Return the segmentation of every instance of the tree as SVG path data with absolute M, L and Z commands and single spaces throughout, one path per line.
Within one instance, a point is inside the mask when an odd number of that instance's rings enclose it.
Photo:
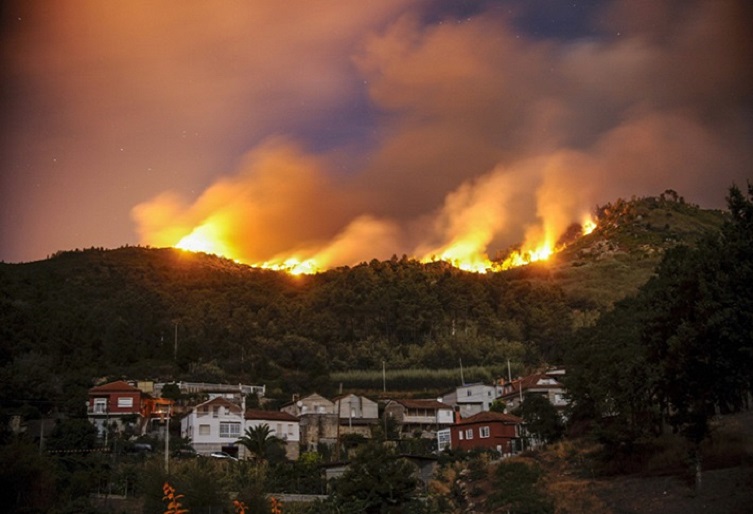
M 243 436 L 236 442 L 244 447 L 256 458 L 262 461 L 266 461 L 273 457 L 280 456 L 278 450 L 282 447 L 283 441 L 272 434 L 271 428 L 266 423 L 247 428 Z
M 607 452 L 613 452 L 619 449 L 631 451 L 635 442 L 645 436 L 651 435 L 658 423 L 658 410 L 654 393 L 656 377 L 656 362 L 649 359 L 647 349 L 641 339 L 647 308 L 645 299 L 632 297 L 619 301 L 612 310 L 603 314 L 594 326 L 583 328 L 576 333 L 568 349 L 566 362 L 568 371 L 564 381 L 570 397 L 569 420 L 574 426 L 584 423 L 592 425 L 598 438 L 607 445 Z
M 536 394 L 526 394 L 524 402 L 512 413 L 523 418 L 526 423 L 528 432 L 534 435 L 536 439 L 545 443 L 557 440 L 562 436 L 564 429 L 562 420 L 556 409 L 549 401 L 546 397 Z
M 641 337 L 648 350 L 650 359 L 658 363 L 659 371 L 656 388 L 659 398 L 666 404 L 669 421 L 691 444 L 696 470 L 696 484 L 700 486 L 701 473 L 700 444 L 709 434 L 709 420 L 719 411 L 735 411 L 744 405 L 753 387 L 750 370 L 753 365 L 753 290 L 749 287 L 753 280 L 753 186 L 748 184 L 748 199 L 734 185 L 730 190 L 728 201 L 730 216 L 722 228 L 721 235 L 704 239 L 697 249 L 679 248 L 667 253 L 658 270 L 656 277 L 649 282 L 643 291 L 647 298 L 650 315 Z
M 341 510 L 337 511 L 374 513 L 409 512 L 405 508 L 416 500 L 418 480 L 415 475 L 415 468 L 409 461 L 396 455 L 394 451 L 378 443 L 372 443 L 363 447 L 352 460 L 348 469 L 334 484 L 333 501 Z

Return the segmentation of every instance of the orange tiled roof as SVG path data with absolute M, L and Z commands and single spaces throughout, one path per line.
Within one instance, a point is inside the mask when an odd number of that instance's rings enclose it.
M 251 420 L 263 420 L 286 421 L 299 421 L 298 418 L 286 412 L 276 411 L 269 411 L 254 409 L 250 409 L 245 412 L 244 418 Z
M 112 382 L 91 388 L 88 392 L 92 393 L 119 392 L 141 392 L 139 389 L 131 385 L 124 381 L 120 380 L 118 381 Z
M 462 419 L 455 424 L 457 425 L 461 425 L 485 422 L 498 422 L 519 424 L 525 422 L 522 418 L 510 414 L 500 413 L 501 412 L 483 411 L 467 418 Z

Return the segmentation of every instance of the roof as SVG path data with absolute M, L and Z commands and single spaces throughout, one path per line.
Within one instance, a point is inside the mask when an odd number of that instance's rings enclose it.
M 435 400 L 407 399 L 397 399 L 395 400 L 391 400 L 409 409 L 432 409 L 437 410 L 444 409 L 453 410 L 452 406 L 446 404 Z
M 329 403 L 335 405 L 332 401 L 321 395 L 317 393 L 312 393 L 302 397 L 297 398 L 292 401 L 286 403 L 281 407 L 285 407 L 295 405 L 299 402 L 304 402 L 308 400 L 312 399 L 316 400 L 321 399 Z
M 142 393 L 139 389 L 122 380 L 117 381 L 93 387 L 89 389 L 89 393 L 100 393 L 123 392 L 137 392 Z
M 514 380 L 504 385 L 504 388 L 511 387 L 510 391 L 506 390 L 500 397 L 506 397 L 514 394 L 518 394 L 522 383 L 523 391 L 534 389 L 561 389 L 565 386 L 554 377 L 542 372 L 538 374 L 530 375 L 518 380 Z M 554 381 L 554 384 L 539 384 L 538 382 L 543 379 Z
M 197 409 L 201 407 L 213 405 L 221 405 L 238 412 L 241 410 L 241 407 L 237 404 L 223 397 L 219 396 L 212 399 L 199 404 L 193 408 Z
M 265 420 L 280 421 L 297 422 L 300 420 L 295 416 L 286 412 L 261 410 L 255 409 L 248 409 L 244 415 L 245 419 L 254 420 Z
M 455 425 L 463 425 L 479 423 L 499 422 L 517 424 L 524 423 L 523 419 L 514 415 L 490 411 L 484 411 L 456 422 Z

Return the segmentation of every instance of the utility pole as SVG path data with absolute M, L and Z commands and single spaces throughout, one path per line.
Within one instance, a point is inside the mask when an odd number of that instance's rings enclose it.
M 176 320 L 174 323 L 174 361 L 178 362 L 177 361 L 178 343 L 178 323 Z
M 167 411 L 165 429 L 165 444 L 164 457 L 165 473 L 169 475 L 169 446 L 170 430 L 169 423 L 170 425 L 170 420 L 171 406 L 167 406 Z

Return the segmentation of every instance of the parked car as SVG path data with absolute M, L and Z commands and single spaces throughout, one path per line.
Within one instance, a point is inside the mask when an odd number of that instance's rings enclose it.
M 195 458 L 199 456 L 195 450 L 191 448 L 180 448 L 182 449 L 175 450 L 172 455 L 175 458 L 180 458 L 178 459 L 187 458 Z
M 219 451 L 216 452 L 212 452 L 210 455 L 211 458 L 222 459 L 226 459 L 236 461 L 239 459 L 225 452 Z

